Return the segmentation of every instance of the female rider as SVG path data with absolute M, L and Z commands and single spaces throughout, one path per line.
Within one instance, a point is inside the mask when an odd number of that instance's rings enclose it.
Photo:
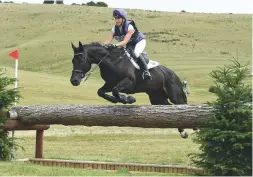
M 146 40 L 144 35 L 139 31 L 135 25 L 134 21 L 130 20 L 127 20 L 127 14 L 124 10 L 120 9 L 117 9 L 113 11 L 113 16 L 115 19 L 115 27 L 114 25 L 110 34 L 105 42 L 105 48 L 109 49 L 126 46 L 126 47 L 130 46 L 134 48 L 134 56 L 137 60 L 137 63 L 140 67 L 143 72 L 142 77 L 145 80 L 150 80 L 151 76 L 148 70 L 146 61 L 145 60 L 141 54 L 144 50 L 146 45 Z M 115 39 L 120 43 L 116 44 L 111 44 L 111 43 L 113 39 Z

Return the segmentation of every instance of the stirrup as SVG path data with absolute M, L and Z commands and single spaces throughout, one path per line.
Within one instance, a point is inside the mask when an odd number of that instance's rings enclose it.
M 144 71 L 142 75 L 142 79 L 145 80 L 152 80 L 152 77 L 149 71 Z M 146 76 L 146 77 L 145 78 L 145 76 Z M 147 79 L 147 77 L 148 77 L 148 78 Z

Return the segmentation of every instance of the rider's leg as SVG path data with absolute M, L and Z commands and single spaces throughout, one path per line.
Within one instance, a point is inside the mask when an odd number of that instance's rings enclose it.
M 136 58 L 137 58 L 137 62 L 141 69 L 142 72 L 143 70 L 142 78 L 145 80 L 151 80 L 151 76 L 148 70 L 146 61 L 145 60 L 141 55 L 141 54 L 144 50 L 146 45 L 146 40 L 144 39 L 142 40 L 135 45 L 134 53 Z

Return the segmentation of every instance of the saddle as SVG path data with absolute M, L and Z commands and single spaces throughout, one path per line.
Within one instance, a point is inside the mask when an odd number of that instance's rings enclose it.
M 140 68 L 136 60 L 138 59 L 135 56 L 134 52 L 134 48 L 132 47 L 126 47 L 128 48 L 124 48 L 125 52 L 125 54 L 127 57 L 131 62 L 135 68 L 139 70 Z M 142 52 L 141 54 L 145 60 L 147 64 L 148 69 L 154 68 L 155 67 L 161 64 L 158 63 L 158 62 L 150 60 L 148 56 L 147 52 Z

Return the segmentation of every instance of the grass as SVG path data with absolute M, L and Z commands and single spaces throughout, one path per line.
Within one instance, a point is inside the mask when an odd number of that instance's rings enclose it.
M 192 166 L 188 153 L 199 153 L 198 146 L 191 141 L 194 136 L 190 130 L 187 130 L 191 137 L 183 140 L 175 129 L 150 129 L 126 127 L 94 127 L 72 126 L 65 126 L 55 125 L 45 132 L 44 143 L 44 158 L 72 160 L 86 160 L 97 161 L 120 162 L 140 163 L 159 164 L 167 164 Z M 44 167 L 33 165 L 26 165 L 18 163 L 13 164 L 7 163 L 0 163 L 0 174 L 5 175 L 62 175 L 66 176 L 69 175 L 73 176 L 88 175 L 112 176 L 114 175 L 119 176 L 123 175 L 126 176 L 131 175 L 160 176 L 158 175 L 174 176 L 179 174 L 139 173 L 135 173 L 124 170 L 119 170 L 116 172 L 111 172 L 100 170 L 85 170 L 54 167 Z M 21 159 L 30 157 L 34 157 L 35 147 L 35 131 L 16 131 L 15 136 L 16 138 L 15 142 L 20 146 L 24 147 L 23 151 L 20 147 L 15 153 L 15 159 Z
M 156 164 L 192 165 L 188 154 L 195 152 L 198 153 L 198 146 L 192 142 L 191 138 L 187 139 L 182 139 L 176 131 L 158 129 L 158 130 L 151 129 L 143 130 L 131 128 L 121 128 L 113 127 L 111 131 L 108 127 L 107 133 L 103 133 L 107 130 L 105 128 L 100 132 L 97 131 L 98 127 L 89 128 L 83 127 L 76 127 L 78 128 L 69 127 L 63 131 L 59 129 L 64 127 L 58 127 L 58 129 L 53 128 L 45 132 L 44 145 L 44 158 L 61 159 L 67 159 L 100 161 L 117 162 L 147 163 Z M 34 157 L 35 145 L 34 132 L 33 136 L 23 138 L 21 135 L 16 142 L 25 148 L 23 152 L 20 148 L 16 153 L 16 158 Z M 195 135 L 189 135 L 192 137 Z
M 86 169 L 69 168 L 57 167 L 49 167 L 37 165 L 35 165 L 19 162 L 8 163 L 4 162 L 0 162 L 0 175 L 3 176 L 179 176 L 179 174 L 154 173 L 148 172 L 147 173 L 143 172 L 128 172 L 130 171 L 124 169 L 120 169 L 116 171 L 110 171 Z
M 7 69 L 6 75 L 14 77 L 14 62 L 7 54 L 16 49 L 20 50 L 19 71 L 19 87 L 23 97 L 18 105 L 69 104 L 110 104 L 97 96 L 97 91 L 103 83 L 98 70 L 84 83 L 77 87 L 72 87 L 69 81 L 72 68 L 71 61 L 73 54 L 70 42 L 74 42 L 77 46 L 78 41 L 85 43 L 96 41 L 103 42 L 113 24 L 111 17 L 112 9 L 95 7 L 55 5 L 21 4 L 0 4 L 0 29 L 1 33 L 0 38 L 0 66 Z M 182 80 L 187 79 L 190 86 L 189 104 L 201 104 L 216 98 L 207 90 L 214 83 L 209 76 L 210 71 L 229 63 L 229 60 L 238 55 L 239 61 L 244 64 L 249 61 L 251 66 L 252 51 L 251 47 L 252 15 L 222 14 L 178 13 L 132 10 L 128 10 L 130 18 L 135 20 L 139 29 L 149 38 L 146 49 L 151 59 L 157 61 L 175 71 Z M 44 156 L 48 158 L 132 162 L 166 164 L 183 164 L 187 165 L 191 164 L 188 154 L 194 152 L 198 152 L 198 147 L 189 139 L 185 140 L 180 138 L 176 129 L 153 129 L 109 127 L 92 127 L 76 126 L 68 127 L 55 125 L 45 132 L 44 151 Z M 74 169 L 55 168 L 20 164 L 0 163 L 0 175 L 7 175 L 89 175 L 122 175 L 121 173 Z M 24 131 L 15 132 L 15 136 L 21 139 L 16 140 L 26 151 L 17 150 L 15 158 L 26 158 L 34 156 L 35 131 Z M 137 105 L 150 104 L 148 98 L 145 94 L 136 94 Z M 147 173 L 124 174 L 123 175 L 143 175 Z M 246 81 L 251 84 L 251 77 Z
M 79 40 L 84 43 L 89 43 L 93 41 L 98 41 L 103 42 L 107 35 L 113 24 L 111 17 L 111 13 L 112 9 L 108 8 L 77 6 L 48 5 L 28 4 L 1 4 L 0 9 L 0 24 L 3 24 L 0 28 L 3 35 L 0 36 L 0 65 L 6 67 L 10 70 L 9 74 L 13 77 L 13 72 L 10 68 L 14 67 L 14 62 L 9 58 L 8 53 L 18 48 L 20 51 L 20 62 L 19 64 L 20 72 L 21 92 L 25 96 L 25 100 L 21 100 L 20 104 L 40 104 L 63 103 L 106 104 L 106 102 L 99 98 L 96 94 L 97 89 L 103 84 L 98 71 L 92 75 L 88 82 L 78 87 L 71 87 L 69 80 L 72 68 L 71 60 L 73 56 L 73 52 L 70 43 L 72 40 L 76 45 Z M 213 95 L 208 92 L 208 88 L 212 83 L 209 73 L 216 68 L 229 63 L 228 60 L 237 55 L 242 63 L 251 62 L 251 30 L 252 32 L 251 21 L 252 17 L 247 15 L 184 13 L 155 12 L 135 10 L 128 10 L 130 18 L 135 20 L 140 30 L 147 35 L 148 41 L 146 49 L 151 59 L 155 60 L 175 71 L 179 75 L 181 79 L 187 79 L 190 85 L 191 93 L 189 97 L 189 103 L 198 104 L 214 99 Z M 149 104 L 149 100 L 145 94 L 137 94 L 137 104 Z

